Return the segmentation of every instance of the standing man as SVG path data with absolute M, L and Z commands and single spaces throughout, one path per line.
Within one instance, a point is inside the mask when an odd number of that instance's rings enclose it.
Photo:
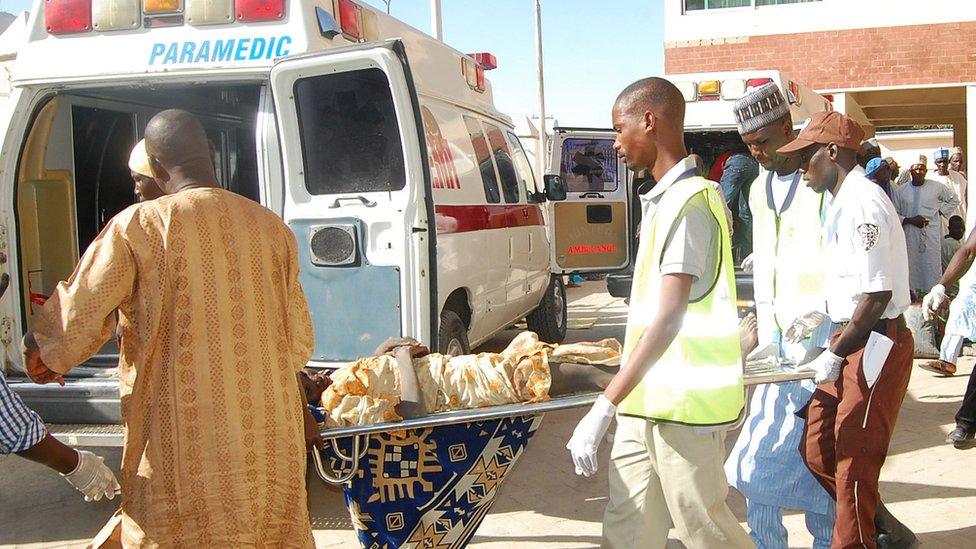
M 942 308 L 947 300 L 946 287 L 953 283 L 959 282 L 960 291 L 958 295 L 951 303 L 939 360 L 919 365 L 923 368 L 945 375 L 953 375 L 956 370 L 955 363 L 958 358 L 964 339 L 976 339 L 976 269 L 972 268 L 976 255 L 976 231 L 972 231 L 963 246 L 954 254 L 938 284 L 933 287 L 923 300 L 923 309 L 927 318 Z M 966 389 L 962 403 L 955 417 L 956 425 L 945 440 L 961 450 L 971 446 L 976 438 L 976 369 L 974 369 Z
M 752 225 L 753 217 L 750 207 L 750 195 L 752 183 L 759 174 L 759 165 L 746 150 L 732 149 L 730 156 L 724 162 L 719 183 L 728 209 L 734 214 L 733 218 L 739 221 L 739 226 L 733 228 L 733 259 L 739 262 L 752 253 L 753 246 L 752 239 Z
M 818 386 L 805 410 L 807 423 L 801 451 L 809 468 L 838 504 L 832 547 L 875 547 L 875 517 L 880 501 L 878 481 L 898 413 L 908 385 L 914 342 L 902 315 L 909 305 L 905 238 L 892 205 L 881 189 L 854 169 L 863 129 L 852 119 L 837 112 L 816 113 L 794 141 L 778 150 L 782 154 L 798 155 L 804 182 L 817 193 L 829 192 L 832 199 L 826 211 L 824 227 L 825 305 L 831 320 L 840 325 L 827 350 L 806 366 L 815 372 Z M 869 342 L 873 344 L 871 353 L 865 351 Z
M 790 345 L 783 341 L 783 333 L 796 319 L 822 303 L 824 257 L 820 254 L 821 206 L 823 196 L 800 184 L 799 158 L 778 153 L 777 149 L 792 141 L 794 135 L 789 105 L 775 84 L 768 84 L 737 101 L 733 107 L 740 136 L 763 169 L 752 185 L 750 204 L 753 215 L 753 279 L 758 321 L 759 348 L 772 344 L 780 355 L 799 363 L 812 359 L 826 347 L 831 330 L 829 321 L 801 344 Z M 834 501 L 808 470 L 798 450 L 805 422 L 794 414 L 806 405 L 816 386 L 812 380 L 756 386 L 751 399 L 748 417 L 725 465 L 728 479 L 747 499 L 750 534 L 758 549 L 778 549 L 788 547 L 787 532 L 782 523 L 783 509 L 798 509 L 805 512 L 807 528 L 814 537 L 814 549 L 829 548 L 834 524 Z
M 948 149 L 943 147 L 936 150 L 934 154 L 934 161 L 936 168 L 935 174 L 930 175 L 932 179 L 943 184 L 953 191 L 960 203 L 954 211 L 943 219 L 944 231 L 942 232 L 947 232 L 948 228 L 947 217 L 953 215 L 958 215 L 965 219 L 967 208 L 967 188 L 968 184 L 966 178 L 959 172 L 950 170 L 950 153 Z
M 923 163 L 915 163 L 911 169 L 911 183 L 896 188 L 892 198 L 904 229 L 908 252 L 909 287 L 912 292 L 926 291 L 937 283 L 942 273 L 941 264 L 941 216 L 951 216 L 959 204 L 959 200 L 953 191 L 944 185 L 926 178 L 927 169 Z
M 866 177 L 875 184 L 879 185 L 890 199 L 892 195 L 892 176 L 890 164 L 881 158 L 877 157 L 868 161 L 865 171 Z
M 615 414 L 618 424 L 610 462 L 610 499 L 604 516 L 603 545 L 612 548 L 664 548 L 672 525 L 685 546 L 706 549 L 749 547 L 753 545 L 725 502 L 728 489 L 721 466 L 725 431 L 737 420 L 743 408 L 743 386 L 733 270 L 722 200 L 712 183 L 702 178 L 685 150 L 683 128 L 685 103 L 679 90 L 668 80 L 647 77 L 628 86 L 617 99 L 611 115 L 617 136 L 614 148 L 632 171 L 650 168 L 657 185 L 648 193 L 632 289 L 622 367 L 578 426 L 568 444 L 578 473 L 589 477 L 597 472 L 596 452 Z
M 966 172 L 963 168 L 963 152 L 961 147 L 955 145 L 950 152 L 950 156 L 949 169 L 959 173 L 968 179 Z
M 27 370 L 39 384 L 55 380 L 92 355 L 114 331 L 117 310 L 121 329 L 119 372 L 125 442 L 122 469 L 122 544 L 128 546 L 236 547 L 241 546 L 312 547 L 305 488 L 304 407 L 299 372 L 311 355 L 312 337 L 309 315 L 299 279 L 295 237 L 276 215 L 250 200 L 218 188 L 201 122 L 185 111 L 166 110 L 153 117 L 146 128 L 146 147 L 154 176 L 166 196 L 131 206 L 113 218 L 88 248 L 69 280 L 59 284 L 25 338 Z M 314 421 L 305 439 L 313 439 Z

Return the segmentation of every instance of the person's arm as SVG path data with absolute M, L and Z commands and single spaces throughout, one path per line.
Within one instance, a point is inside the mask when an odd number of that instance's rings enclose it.
M 952 215 L 961 204 L 961 200 L 951 188 L 947 185 L 942 185 L 943 189 L 940 189 L 939 199 L 941 203 L 939 210 L 940 213 L 947 218 Z
M 640 382 L 649 370 L 664 353 L 677 335 L 681 327 L 688 304 L 693 278 L 687 274 L 670 274 L 662 276 L 658 312 L 639 339 L 635 347 L 628 358 L 628 362 L 613 379 L 604 392 L 604 396 L 616 407 Z
M 66 475 L 72 472 L 78 466 L 79 458 L 78 452 L 59 441 L 49 434 L 45 435 L 38 443 L 23 451 L 15 453 L 20 456 L 44 465 L 62 474 Z
M 872 329 L 880 319 L 892 296 L 892 291 L 879 291 L 881 292 L 865 293 L 861 295 L 850 322 L 828 349 L 837 356 L 845 357 L 864 345 Z
M 136 265 L 134 257 L 124 236 L 125 215 L 121 214 L 110 222 L 89 246 L 68 281 L 59 283 L 41 310 L 34 324 L 34 330 L 24 337 L 25 364 L 32 379 L 39 383 L 54 381 L 80 363 L 88 359 L 115 333 L 117 308 L 133 293 L 136 277 Z
M 939 283 L 944 286 L 956 283 L 961 279 L 964 274 L 968 272 L 973 263 L 976 258 L 976 231 L 973 231 L 965 242 L 953 255 L 941 278 Z
M 296 373 L 295 379 L 302 404 L 304 438 L 307 451 L 324 448 L 324 442 L 314 417 L 309 409 L 301 377 L 301 371 L 307 364 L 312 354 L 314 346 L 314 336 L 306 299 L 300 282 L 297 245 L 291 232 L 284 229 L 287 252 L 285 271 L 287 289 L 288 309 L 287 328 L 290 345 L 290 358 Z

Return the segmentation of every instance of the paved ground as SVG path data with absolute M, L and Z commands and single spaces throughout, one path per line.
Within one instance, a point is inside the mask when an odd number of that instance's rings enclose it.
M 917 532 L 925 548 L 976 548 L 976 482 L 976 450 L 959 451 L 944 443 L 973 365 L 973 359 L 965 358 L 955 378 L 938 378 L 917 368 L 914 372 L 882 478 L 882 495 L 892 512 Z M 601 515 L 607 499 L 606 476 L 588 479 L 574 475 L 565 444 L 584 409 L 549 414 L 505 486 L 472 545 L 487 548 L 558 548 L 591 547 L 599 544 Z M 41 467 L 17 458 L 0 457 L 0 546 L 48 547 L 83 546 L 115 510 L 112 501 L 86 505 L 67 484 Z M 572 325 L 587 326 L 592 318 L 601 318 L 594 326 L 570 332 L 573 341 L 598 339 L 611 336 L 622 337 L 626 311 L 624 304 L 602 293 L 603 282 L 586 282 L 581 289 L 570 290 Z M 340 493 L 327 490 L 314 478 L 309 480 L 313 526 L 318 547 L 349 547 L 357 544 Z M 804 529 L 802 514 L 789 514 L 785 519 L 793 547 L 810 547 L 811 539 Z M 744 501 L 733 489 L 728 499 L 738 517 L 744 521 Z M 483 347 L 493 350 L 504 346 L 516 332 L 508 331 Z M 111 466 L 118 467 L 120 452 L 103 452 Z M 605 470 L 608 448 L 604 447 L 599 461 Z

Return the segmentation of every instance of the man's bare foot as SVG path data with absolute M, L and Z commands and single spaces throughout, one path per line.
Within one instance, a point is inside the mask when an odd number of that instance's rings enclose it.
M 954 375 L 956 371 L 956 365 L 940 360 L 934 360 L 919 364 L 920 368 L 939 374 L 945 377 L 950 377 Z
M 758 326 L 755 314 L 751 312 L 741 319 L 739 325 L 740 344 L 743 358 L 751 352 L 758 346 Z

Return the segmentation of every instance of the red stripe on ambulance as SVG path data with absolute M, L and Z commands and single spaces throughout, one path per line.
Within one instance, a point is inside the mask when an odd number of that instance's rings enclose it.
M 513 204 L 515 205 L 461 205 L 443 206 L 439 205 L 435 207 L 437 234 L 447 234 L 529 226 L 543 226 L 544 222 L 541 208 L 537 205 Z

